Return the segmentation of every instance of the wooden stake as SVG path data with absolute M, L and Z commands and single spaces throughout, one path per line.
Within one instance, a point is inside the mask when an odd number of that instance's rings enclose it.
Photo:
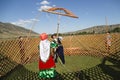
M 106 25 L 106 34 L 108 31 L 108 22 L 107 17 L 105 17 Z

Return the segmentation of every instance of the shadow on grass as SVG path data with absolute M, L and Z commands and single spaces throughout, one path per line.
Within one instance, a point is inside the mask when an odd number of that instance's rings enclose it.
M 53 79 L 44 79 L 47 80 L 119 80 L 120 78 L 120 71 L 115 70 L 111 68 L 111 66 L 106 65 L 108 66 L 98 65 L 97 66 L 87 69 L 79 71 L 66 73 L 61 74 L 57 73 L 57 76 Z M 16 67 L 5 75 L 6 76 L 1 77 L 1 80 L 44 80 L 42 79 L 39 77 L 38 78 L 38 74 L 37 72 L 33 72 L 28 70 L 23 66 L 21 65 L 19 65 Z
M 19 64 L 19 65 L 14 68 L 14 69 L 9 72 L 4 76 L 1 77 L 1 80 L 44 80 L 39 77 L 37 72 L 33 72 L 28 70 L 22 65 Z M 57 76 L 53 79 L 47 79 L 50 80 L 54 80 L 58 79 L 63 80 L 61 76 L 60 78 L 61 75 L 57 73 Z
M 81 80 L 119 80 L 120 78 L 120 67 L 119 67 L 116 65 L 104 65 L 98 64 L 100 65 L 97 65 L 94 67 L 88 69 L 82 70 L 76 73 L 76 77 L 77 77 Z
M 55 78 L 51 79 L 42 79 L 38 76 L 38 72 L 34 72 L 27 69 L 22 65 L 21 64 L 17 64 L 14 68 L 7 72 L 5 75 L 0 77 L 0 80 L 119 80 L 120 78 L 120 67 L 117 65 L 104 65 L 100 64 L 95 66 L 88 69 L 86 69 L 79 71 L 74 72 L 60 73 L 62 74 L 57 73 L 57 76 Z M 10 64 L 11 66 L 10 62 L 13 63 L 15 62 L 13 62 L 7 58 L 5 58 L 1 56 L 0 59 L 3 61 L 1 62 L 5 61 L 7 62 L 3 62 L 7 64 L 6 65 L 2 67 L 7 67 L 5 68 L 4 69 L 4 70 L 7 69 L 9 69 Z M 6 61 L 7 60 L 9 61 Z

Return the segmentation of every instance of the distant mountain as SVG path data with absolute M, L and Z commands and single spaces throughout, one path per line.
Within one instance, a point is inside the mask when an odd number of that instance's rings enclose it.
M 115 24 L 111 25 L 106 25 L 108 26 L 104 25 L 95 26 L 81 30 L 76 31 L 72 32 L 68 32 L 67 34 L 73 34 L 86 33 L 105 33 L 106 31 L 113 32 L 114 32 L 115 29 L 119 29 L 118 31 L 120 32 L 120 24 Z
M 0 39 L 7 38 L 16 38 L 20 36 L 28 36 L 29 34 L 30 33 L 30 36 L 38 36 L 38 33 L 37 33 L 33 31 L 31 31 L 31 34 L 30 31 L 31 30 L 18 26 L 14 25 L 10 23 L 4 23 L 0 22 Z
M 19 26 L 14 25 L 10 23 L 4 23 L 0 22 L 0 39 L 9 38 L 18 38 L 20 36 L 27 36 L 38 37 L 39 35 L 39 34 L 33 31 L 30 32 L 30 30 Z M 103 25 L 95 26 L 81 30 L 79 30 L 71 32 L 61 33 L 65 35 L 74 34 L 82 34 L 97 33 L 105 33 L 107 30 L 111 32 L 116 32 L 114 31 L 120 32 L 120 24 L 114 24 L 112 25 L 107 25 L 109 26 Z

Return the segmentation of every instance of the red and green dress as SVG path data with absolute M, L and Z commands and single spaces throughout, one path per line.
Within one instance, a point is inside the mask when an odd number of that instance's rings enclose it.
M 53 57 L 50 53 L 51 53 L 50 48 L 55 48 L 55 44 L 53 47 L 53 44 L 49 43 L 51 42 L 47 40 L 42 40 L 44 41 L 41 41 L 39 46 L 40 52 L 39 65 L 39 77 L 42 78 L 54 78 L 56 74 L 55 67 L 55 63 Z

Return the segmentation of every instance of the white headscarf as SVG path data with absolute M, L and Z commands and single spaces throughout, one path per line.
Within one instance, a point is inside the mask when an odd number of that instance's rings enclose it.
M 39 45 L 40 47 L 40 59 L 44 62 L 46 62 L 48 60 L 50 53 L 50 40 L 49 42 L 46 38 L 46 40 L 41 41 Z

